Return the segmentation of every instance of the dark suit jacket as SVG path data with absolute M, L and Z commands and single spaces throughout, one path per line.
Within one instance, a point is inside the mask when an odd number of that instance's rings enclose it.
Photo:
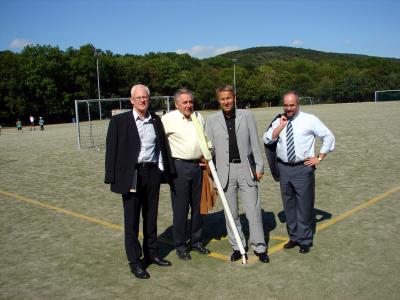
M 278 167 L 277 155 L 276 152 L 277 142 L 272 143 L 274 144 L 264 144 L 264 148 L 265 150 L 268 163 L 271 173 L 271 174 L 276 182 L 280 182 L 280 175 Z M 276 119 L 280 118 L 282 114 L 278 114 L 273 120 L 270 124 L 266 130 L 267 132 L 272 125 L 272 124 Z
M 140 138 L 134 118 L 132 110 L 113 116 L 110 121 L 107 134 L 106 144 L 105 167 L 105 177 L 104 182 L 111 185 L 111 191 L 121 194 L 125 194 L 129 192 L 131 185 L 134 172 L 141 146 Z M 166 182 L 171 183 L 172 176 L 176 173 L 172 159 L 170 149 L 160 117 L 153 113 L 151 113 L 152 122 L 156 133 L 158 149 L 161 151 L 164 167 L 163 176 Z

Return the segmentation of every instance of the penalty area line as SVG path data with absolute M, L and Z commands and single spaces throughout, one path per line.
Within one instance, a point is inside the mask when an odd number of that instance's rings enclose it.
M 400 186 L 391 189 L 375 197 L 364 202 L 345 212 L 321 224 L 318 224 L 316 228 L 316 233 L 326 229 L 331 226 L 349 217 L 362 210 L 371 206 L 400 191 Z M 286 237 L 286 240 L 281 243 L 270 248 L 268 252 L 270 255 L 284 249 L 284 244 L 289 241 Z M 254 257 L 249 258 L 249 263 L 253 263 L 258 260 Z
M 73 217 L 109 228 L 120 231 L 123 231 L 123 226 L 105 221 L 92 217 L 79 213 L 62 208 L 40 201 L 29 198 L 15 193 L 9 192 L 0 189 L 0 195 L 2 195 L 11 198 L 36 206 L 50 210 L 69 216 Z M 222 254 L 215 252 L 211 252 L 208 256 L 221 260 L 227 261 L 228 257 Z M 167 239 L 159 238 L 158 240 L 162 243 L 172 246 L 174 246 L 173 242 Z M 143 233 L 139 231 L 139 237 L 143 238 Z
M 115 224 L 105 221 L 92 217 L 78 213 L 62 208 L 43 202 L 26 197 L 18 194 L 0 190 L 0 194 L 9 197 L 19 200 L 23 202 L 51 210 L 52 210 L 65 215 L 75 217 L 79 219 L 104 226 L 110 228 L 119 230 L 123 230 L 123 227 L 121 225 Z

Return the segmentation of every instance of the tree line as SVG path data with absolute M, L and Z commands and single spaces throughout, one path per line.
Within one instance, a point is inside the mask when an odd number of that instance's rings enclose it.
M 153 95 L 173 95 L 176 90 L 182 87 L 190 88 L 194 93 L 196 109 L 209 109 L 217 107 L 214 91 L 220 84 L 233 84 L 233 64 L 235 68 L 238 107 L 258 107 L 270 102 L 273 106 L 280 105 L 281 95 L 288 90 L 297 90 L 301 95 L 318 99 L 320 103 L 352 102 L 357 101 L 373 101 L 375 90 L 396 89 L 400 88 L 400 60 L 365 56 L 331 54 L 310 50 L 280 47 L 270 50 L 268 55 L 256 48 L 249 50 L 238 51 L 202 60 L 191 57 L 187 54 L 165 53 L 150 53 L 143 55 L 121 55 L 98 49 L 89 44 L 76 49 L 70 47 L 64 51 L 56 47 L 39 45 L 26 47 L 19 53 L 8 51 L 0 51 L 0 123 L 12 125 L 18 117 L 26 121 L 30 114 L 44 117 L 48 123 L 55 122 L 69 122 L 74 114 L 74 99 L 98 99 L 96 59 L 99 59 L 99 67 L 101 98 L 129 97 L 130 88 L 133 84 L 142 83 L 149 86 Z M 318 59 L 313 59 L 307 51 L 316 52 Z

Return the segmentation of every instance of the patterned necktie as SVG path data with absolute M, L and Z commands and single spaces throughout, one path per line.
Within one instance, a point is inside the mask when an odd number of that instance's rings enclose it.
M 294 140 L 293 133 L 293 129 L 292 124 L 290 119 L 287 124 L 286 133 L 287 150 L 287 154 L 288 162 L 294 162 L 296 157 L 295 153 Z

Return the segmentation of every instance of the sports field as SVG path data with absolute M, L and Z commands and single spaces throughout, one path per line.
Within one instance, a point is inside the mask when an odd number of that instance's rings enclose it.
M 317 231 L 311 252 L 305 255 L 298 253 L 298 249 L 282 250 L 286 234 L 278 183 L 274 182 L 268 171 L 260 183 L 265 231 L 269 239 L 271 263 L 262 265 L 250 252 L 248 265 L 228 262 L 231 250 L 227 240 L 221 203 L 217 205 L 215 212 L 205 217 L 205 241 L 212 254 L 205 257 L 194 252 L 190 262 L 178 260 L 171 244 L 171 228 L 172 216 L 168 187 L 162 186 L 158 219 L 161 253 L 174 264 L 169 269 L 151 265 L 148 269 L 152 279 L 138 281 L 129 271 L 124 250 L 122 208 L 120 196 L 109 191 L 109 187 L 103 183 L 104 171 L 104 151 L 76 150 L 76 131 L 73 124 L 46 126 L 45 131 L 30 131 L 26 126 L 23 133 L 18 133 L 14 128 L 3 130 L 0 139 L 0 299 L 9 299 L 240 299 L 398 299 L 400 292 L 400 102 L 301 106 L 302 111 L 315 113 L 335 134 L 337 149 L 322 162 L 316 173 L 316 205 Z M 253 109 L 257 121 L 260 139 L 266 127 L 281 108 Z

